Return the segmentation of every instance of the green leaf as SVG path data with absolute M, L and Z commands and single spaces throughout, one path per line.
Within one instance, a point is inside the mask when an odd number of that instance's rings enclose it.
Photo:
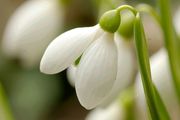
M 170 6 L 170 1 L 168 0 L 158 0 L 158 5 L 160 13 L 161 24 L 163 29 L 164 35 L 164 42 L 167 49 L 168 54 L 169 58 L 171 73 L 172 73 L 173 81 L 177 95 L 180 102 L 180 72 L 179 74 L 180 68 L 180 50 L 180 40 L 178 40 L 178 37 L 174 29 L 172 21 L 172 18 Z
M 7 101 L 7 99 L 4 92 L 2 85 L 0 83 L 0 119 L 5 120 L 14 120 L 12 116 L 12 113 L 10 109 L 9 105 Z
M 168 117 L 165 118 L 167 119 L 164 119 L 164 116 L 169 116 L 168 113 L 164 111 L 166 111 L 166 109 L 163 102 L 160 97 L 158 92 L 153 88 L 155 88 L 152 81 L 151 77 L 150 66 L 148 52 L 147 46 L 146 39 L 144 31 L 140 17 L 139 13 L 137 13 L 134 25 L 134 35 L 135 39 L 136 51 L 138 59 L 139 66 L 141 74 L 142 81 L 144 89 L 144 91 L 147 103 L 150 113 L 152 120 L 169 120 L 171 119 Z
M 170 118 L 164 104 L 155 86 L 154 85 L 154 89 L 156 101 L 156 106 L 159 106 L 157 108 L 160 113 L 161 117 L 161 120 L 170 120 Z

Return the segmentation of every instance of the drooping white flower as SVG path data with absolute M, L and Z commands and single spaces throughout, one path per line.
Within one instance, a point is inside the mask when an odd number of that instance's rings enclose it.
M 132 73 L 133 69 L 133 57 L 129 47 L 128 43 L 119 38 L 117 34 L 108 33 L 101 29 L 99 25 L 95 25 L 97 26 L 80 28 L 73 29 L 64 33 L 55 39 L 47 48 L 41 61 L 40 70 L 45 73 L 50 74 L 54 74 L 60 72 L 70 66 L 82 55 L 81 59 L 77 67 L 75 80 L 75 86 L 78 98 L 81 104 L 87 109 L 91 109 L 105 102 L 110 96 L 114 97 L 116 95 L 111 91 L 115 91 L 117 95 L 122 88 L 126 86 L 131 80 Z M 117 82 L 119 85 L 115 86 Z
M 42 56 L 45 49 L 51 40 L 55 38 L 58 34 L 61 31 L 59 31 L 62 26 L 62 10 L 60 5 L 59 7 L 59 3 L 58 0 L 30 0 L 26 1 L 17 9 L 8 22 L 5 30 L 2 44 L 3 50 L 6 54 L 12 57 L 16 57 L 20 59 L 24 66 L 33 66 L 38 64 Z
M 105 108 L 97 108 L 91 111 L 87 116 L 85 120 L 123 120 L 124 114 L 123 108 L 122 107 L 120 103 L 116 102 L 112 103 L 107 107 Z
M 173 84 L 172 77 L 170 71 L 168 58 L 166 50 L 163 48 L 154 55 L 152 56 L 150 60 L 151 66 L 152 79 L 163 101 L 164 102 L 167 109 L 170 114 L 171 118 L 174 120 L 178 120 L 180 117 L 180 109 L 178 103 L 178 101 Z M 138 108 L 140 111 L 140 115 L 142 118 L 142 120 L 148 119 L 147 118 L 147 110 L 145 100 L 144 92 L 141 81 L 140 75 L 138 75 L 137 78 L 136 88 L 137 100 L 137 104 Z
M 174 25 L 178 34 L 180 35 L 180 7 L 179 7 L 176 12 L 174 18 Z

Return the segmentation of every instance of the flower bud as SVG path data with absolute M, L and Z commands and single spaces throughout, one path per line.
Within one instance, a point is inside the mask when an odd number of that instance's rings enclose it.
M 116 10 L 111 10 L 103 14 L 101 18 L 100 19 L 99 23 L 101 27 L 101 28 L 108 32 L 112 33 L 116 32 L 120 24 L 120 18 L 121 20 L 119 12 Z

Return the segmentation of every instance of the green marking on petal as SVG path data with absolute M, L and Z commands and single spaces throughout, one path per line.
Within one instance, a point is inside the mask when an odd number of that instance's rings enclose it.
M 78 59 L 77 58 L 74 64 L 75 64 L 76 67 L 78 65 L 81 59 L 82 54 Z

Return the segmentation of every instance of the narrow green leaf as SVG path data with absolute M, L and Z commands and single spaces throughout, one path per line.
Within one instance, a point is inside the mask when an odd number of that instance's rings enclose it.
M 169 58 L 171 73 L 172 73 L 173 81 L 177 95 L 180 102 L 180 72 L 179 74 L 180 68 L 180 50 L 180 40 L 179 42 L 178 37 L 174 29 L 172 21 L 172 18 L 170 6 L 170 1 L 168 0 L 158 0 L 158 5 L 162 28 L 163 28 L 164 35 L 164 39 L 165 45 L 166 46 Z
M 14 120 L 12 116 L 11 109 L 10 111 L 9 105 L 5 96 L 4 91 L 1 84 L 0 85 L 0 119 L 5 120 Z
M 147 103 L 152 120 L 166 120 L 170 120 L 168 113 L 167 114 L 166 109 L 163 102 L 160 97 L 159 94 L 154 87 L 151 77 L 151 75 L 149 59 L 147 46 L 146 39 L 143 27 L 141 21 L 139 13 L 137 13 L 136 18 L 134 25 L 134 33 L 136 49 L 137 56 L 138 58 L 139 66 L 141 74 L 142 81 L 144 89 L 144 91 Z M 164 119 L 164 115 L 167 118 L 165 119 Z
M 147 58 L 147 52 L 145 48 L 147 48 L 146 43 L 143 42 L 145 42 L 143 37 L 141 28 L 142 26 L 140 21 L 140 17 L 139 14 L 137 14 L 136 19 L 134 25 L 134 34 L 136 47 L 136 51 L 138 59 L 140 69 L 144 91 L 146 98 L 147 103 L 149 108 L 150 113 L 153 120 L 155 119 L 159 120 L 159 117 L 157 113 L 158 113 L 156 109 L 155 104 L 153 97 L 153 89 L 151 85 L 152 83 L 151 84 L 151 79 L 149 73 L 150 72 L 148 58 L 147 60 L 148 56 Z
M 170 118 L 164 104 L 155 86 L 154 87 L 155 96 L 156 102 L 156 106 L 159 106 L 157 107 L 159 114 L 160 112 L 161 118 L 161 120 L 170 120 Z

